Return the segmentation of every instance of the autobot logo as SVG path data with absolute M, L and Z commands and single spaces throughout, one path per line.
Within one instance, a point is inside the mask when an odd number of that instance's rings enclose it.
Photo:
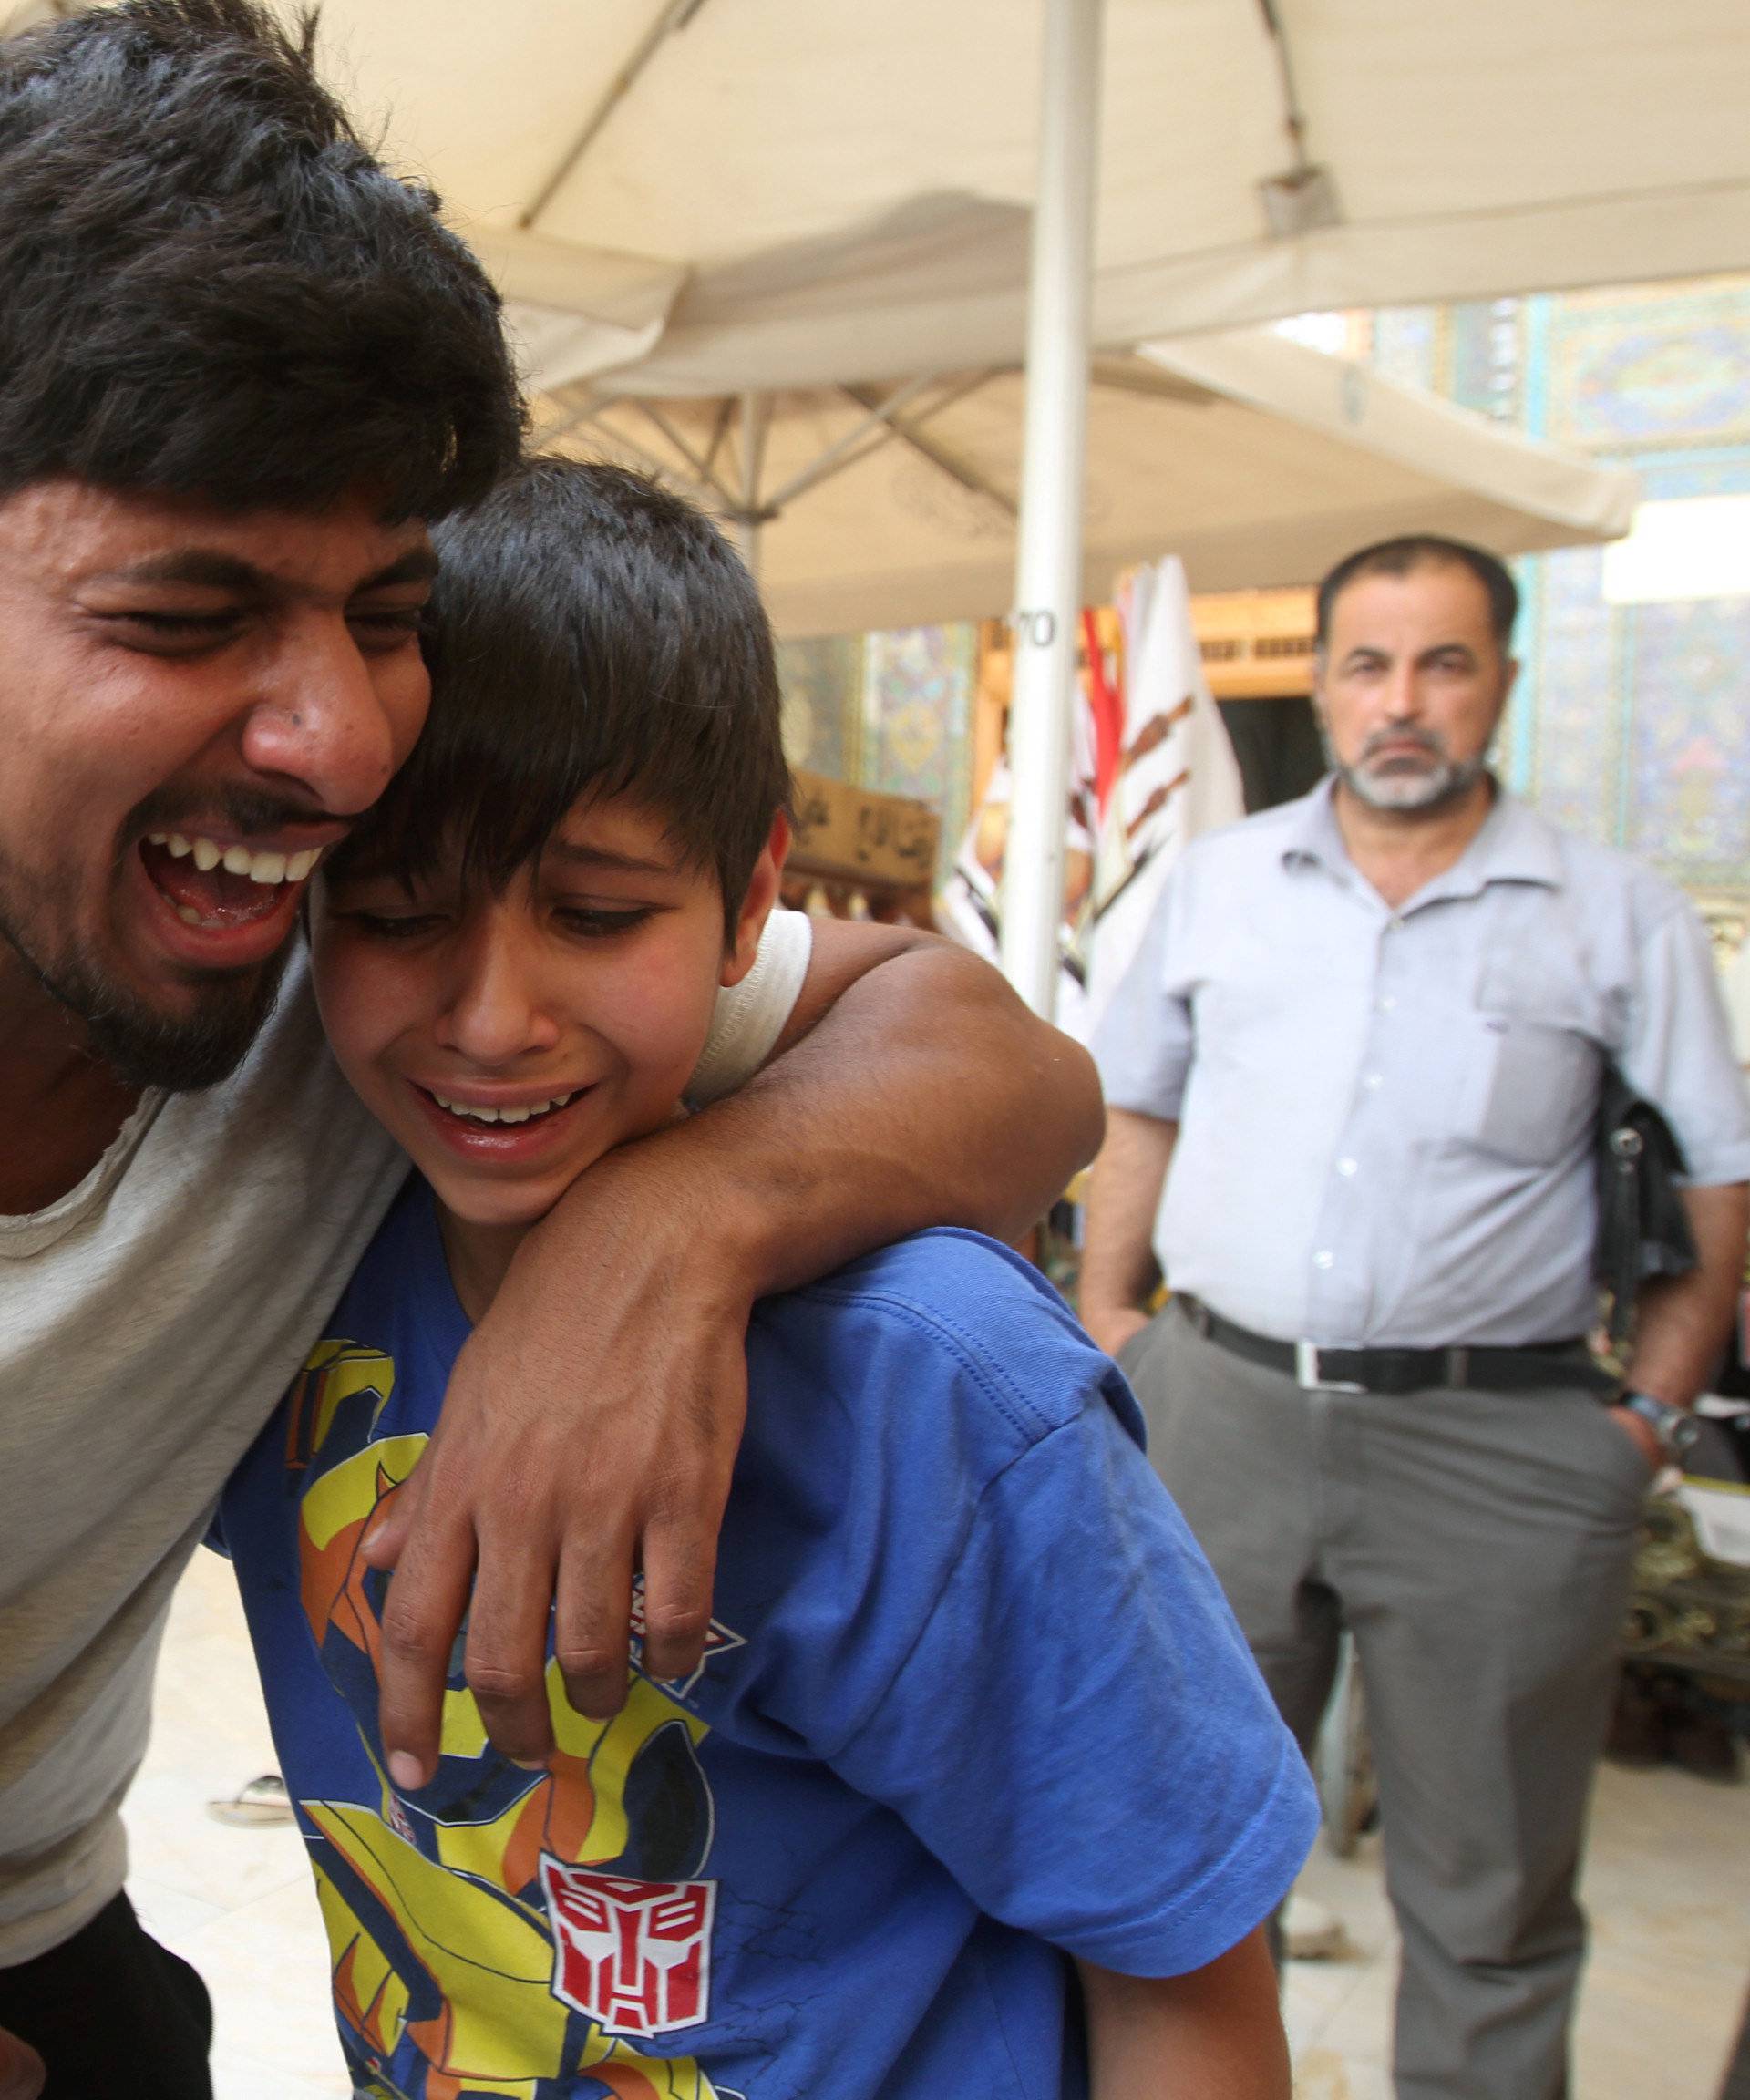
M 709 2018 L 710 1940 L 716 1889 L 715 1882 L 650 1882 L 596 1873 L 548 1856 L 541 1860 L 541 1880 L 555 1942 L 554 1994 L 611 2033 L 638 2036 L 699 2024 Z

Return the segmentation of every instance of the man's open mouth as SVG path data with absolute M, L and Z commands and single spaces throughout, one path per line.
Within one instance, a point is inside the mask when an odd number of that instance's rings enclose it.
M 148 877 L 186 925 L 216 931 L 253 924 L 283 911 L 290 894 L 308 878 L 322 855 L 320 847 L 295 851 L 257 850 L 238 843 L 225 844 L 201 834 L 153 832 L 141 841 L 139 850 Z

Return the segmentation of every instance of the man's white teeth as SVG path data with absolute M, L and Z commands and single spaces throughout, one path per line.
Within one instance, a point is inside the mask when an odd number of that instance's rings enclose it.
M 199 871 L 209 872 L 221 865 L 227 871 L 264 886 L 301 881 L 308 877 L 322 854 L 319 848 L 288 854 L 272 851 L 253 852 L 240 844 L 222 848 L 210 839 L 162 832 L 149 834 L 149 842 L 161 846 L 175 859 L 192 857 Z
M 519 1124 L 568 1104 L 579 1090 L 574 1089 L 565 1094 L 539 1103 L 500 1108 L 472 1106 L 457 1102 L 435 1094 L 433 1097 L 440 1107 L 452 1114 L 488 1124 Z

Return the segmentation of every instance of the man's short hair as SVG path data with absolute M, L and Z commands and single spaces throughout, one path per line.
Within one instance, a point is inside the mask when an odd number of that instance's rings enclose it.
M 1426 566 L 1457 566 L 1468 570 L 1483 586 L 1488 598 L 1491 630 L 1503 656 L 1508 654 L 1519 604 L 1518 590 L 1508 567 L 1498 557 L 1472 544 L 1432 534 L 1400 536 L 1363 549 L 1344 558 L 1329 571 L 1318 587 L 1316 642 L 1321 652 L 1327 644 L 1333 607 L 1338 597 L 1352 583 L 1369 574 L 1404 576 Z
M 685 861 L 716 874 L 729 934 L 775 815 L 788 804 L 789 780 L 781 741 L 779 689 L 771 635 L 754 581 L 714 523 L 692 506 L 635 472 L 549 456 L 527 459 L 479 506 L 448 520 L 433 535 L 442 564 L 427 612 L 427 653 L 434 685 L 430 716 L 413 755 L 361 828 L 329 857 L 334 876 L 389 870 L 417 881 L 459 852 L 464 883 L 499 890 L 540 853 L 580 797 L 629 793 L 664 818 Z
M 30 29 L 0 47 L 0 497 L 63 474 L 110 489 L 198 495 L 234 508 L 318 509 L 355 486 L 380 495 L 385 518 L 435 517 L 479 495 L 515 454 L 523 418 L 495 293 L 474 257 L 438 220 L 436 198 L 382 169 L 312 68 L 313 16 L 290 35 L 255 0 L 131 0 Z

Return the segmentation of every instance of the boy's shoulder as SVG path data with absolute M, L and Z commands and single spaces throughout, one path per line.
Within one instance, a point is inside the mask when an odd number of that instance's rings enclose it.
M 1036 1268 L 1008 1248 L 967 1229 L 927 1230 L 880 1248 L 816 1282 L 758 1304 L 750 1334 L 750 1396 L 756 1408 L 793 1389 L 842 1402 L 868 1435 L 889 1424 L 918 1457 L 933 1440 L 952 1438 L 961 1464 L 993 1474 L 1093 1407 L 1109 1407 L 1136 1443 L 1143 1441 L 1141 1417 L 1120 1374 L 1088 1339 L 1060 1295 Z

